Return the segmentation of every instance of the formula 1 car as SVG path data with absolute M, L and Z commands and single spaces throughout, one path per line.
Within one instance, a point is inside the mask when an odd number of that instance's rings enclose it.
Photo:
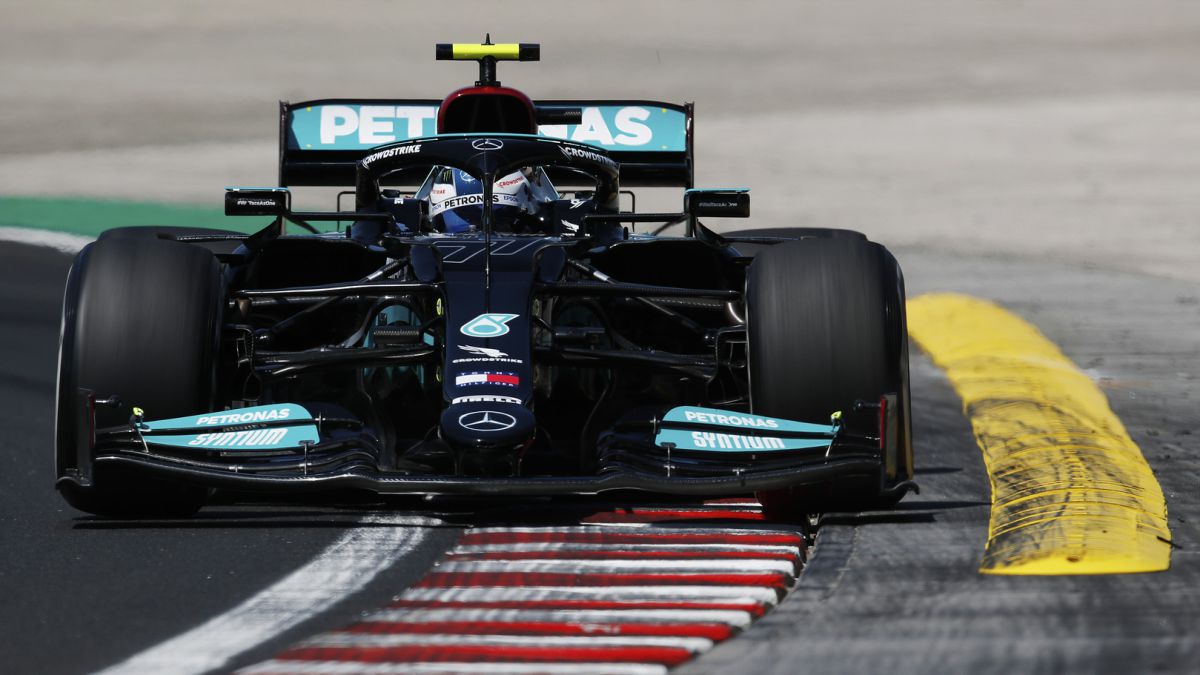
M 280 104 L 280 187 L 226 189 L 227 216 L 270 216 L 271 223 L 256 233 L 164 227 L 111 229 L 79 253 L 69 274 L 63 312 L 57 402 L 57 488 L 75 508 L 105 516 L 194 514 L 214 488 L 287 493 L 349 489 L 386 494 L 580 496 L 614 490 L 711 496 L 757 493 L 773 514 L 798 517 L 840 504 L 867 506 L 892 504 L 913 486 L 905 299 L 901 270 L 889 251 L 856 232 L 813 228 L 758 229 L 718 235 L 699 219 L 749 216 L 748 191 L 693 189 L 693 106 L 650 101 L 535 101 L 495 80 L 498 60 L 537 60 L 538 45 L 490 44 L 437 46 L 437 58 L 479 61 L 479 81 L 440 100 L 320 100 Z M 310 213 L 292 209 L 291 186 L 353 186 L 354 209 Z M 684 187 L 679 213 L 637 213 L 629 187 Z

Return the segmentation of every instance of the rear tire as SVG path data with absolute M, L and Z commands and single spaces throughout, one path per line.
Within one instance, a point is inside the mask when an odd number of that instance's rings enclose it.
M 903 306 L 903 290 L 897 286 L 898 272 L 893 259 L 881 245 L 854 237 L 821 237 L 775 245 L 759 253 L 749 270 L 746 293 L 748 325 L 751 409 L 756 414 L 821 423 L 840 410 L 844 426 L 861 433 L 878 434 L 878 414 L 875 410 L 853 411 L 856 400 L 876 402 L 885 394 L 907 389 L 907 378 L 902 365 L 902 352 L 896 347 L 896 302 Z M 796 518 L 837 505 L 874 506 L 881 494 L 880 474 L 761 493 L 759 497 L 770 517 Z
M 199 247 L 153 237 L 110 237 L 86 246 L 78 255 L 67 280 L 60 345 L 56 437 L 57 474 L 60 479 L 75 467 L 78 434 L 87 432 L 76 427 L 79 388 L 91 390 L 98 398 L 119 397 L 121 406 L 97 406 L 96 428 L 126 424 L 133 406 L 143 406 L 150 417 L 161 419 L 212 411 L 216 360 L 223 288 L 220 266 L 211 252 Z M 208 489 L 147 476 L 140 472 L 97 466 L 88 487 L 67 480 L 59 484 L 64 498 L 77 509 L 105 516 L 179 516 L 193 514 L 206 500 Z

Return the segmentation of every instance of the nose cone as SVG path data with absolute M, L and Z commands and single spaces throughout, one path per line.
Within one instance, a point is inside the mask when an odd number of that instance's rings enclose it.
M 522 446 L 535 435 L 535 419 L 532 413 L 523 406 L 509 403 L 486 402 L 457 404 L 451 405 L 443 412 L 440 425 L 443 439 L 453 447 L 503 450 L 514 449 Z

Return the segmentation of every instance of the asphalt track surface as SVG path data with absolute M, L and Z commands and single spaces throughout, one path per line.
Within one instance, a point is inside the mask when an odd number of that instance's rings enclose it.
M 501 70 L 501 79 L 541 96 L 640 96 L 699 101 L 701 183 L 755 187 L 755 226 L 787 224 L 856 226 L 894 248 L 908 276 L 910 294 L 949 289 L 996 300 L 1036 325 L 1101 386 L 1163 485 L 1176 549 L 1168 573 L 1109 577 L 988 577 L 977 573 L 987 529 L 988 479 L 955 393 L 923 356 L 914 358 L 914 408 L 921 492 L 890 513 L 828 514 L 799 584 L 781 606 L 747 631 L 681 668 L 679 672 L 1193 672 L 1200 667 L 1200 452 L 1196 440 L 1200 337 L 1200 201 L 1196 196 L 1200 108 L 1200 13 L 1188 3 L 955 3 L 825 3 L 748 6 L 731 22 L 717 3 L 644 6 L 618 3 L 612 32 L 586 35 L 531 10 L 463 19 L 446 14 L 425 17 L 436 30 L 401 31 L 385 40 L 363 39 L 364 13 L 384 17 L 386 4 L 352 3 L 308 16 L 268 2 L 257 8 L 130 3 L 126 15 L 68 4 L 0 3 L 1 57 L 0 194 L 80 194 L 200 203 L 226 184 L 261 184 L 273 177 L 273 99 L 378 94 L 379 75 L 360 64 L 406 63 L 404 80 L 424 83 L 413 95 L 437 95 L 470 78 L 453 65 L 428 63 L 430 41 L 469 39 L 489 28 L 507 40 L 542 41 L 547 63 Z M 252 502 L 226 496 L 195 521 L 116 523 L 81 517 L 50 490 L 54 363 L 66 255 L 37 248 L 0 243 L 0 662 L 10 672 L 83 673 L 110 666 L 220 615 L 317 557 L 379 505 L 330 500 L 315 504 Z M 441 518 L 443 525 L 408 525 L 423 534 L 418 545 L 352 595 L 235 659 L 232 668 L 267 658 L 297 639 L 346 624 L 395 596 L 424 573 L 476 518 L 457 508 L 406 503 L 381 512 Z M 510 524 L 545 522 L 517 506 L 491 518 Z M 579 75 L 580 64 L 598 57 L 612 67 Z M 548 60 L 569 32 L 572 58 Z M 260 29 L 283 14 L 286 31 Z

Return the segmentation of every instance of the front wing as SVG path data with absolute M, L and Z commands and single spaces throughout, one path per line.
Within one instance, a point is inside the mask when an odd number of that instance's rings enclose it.
M 589 475 L 521 475 L 519 464 L 509 476 L 444 475 L 428 473 L 416 464 L 384 460 L 381 445 L 370 429 L 356 419 L 308 415 L 303 406 L 285 404 L 158 422 L 131 420 L 130 424 L 80 434 L 75 460 L 61 472 L 59 482 L 88 487 L 96 470 L 131 469 L 166 478 L 216 487 L 255 491 L 297 493 L 347 489 L 364 490 L 381 494 L 495 495 L 533 496 L 592 495 L 607 491 L 632 490 L 667 494 L 722 496 L 827 483 L 844 478 L 879 480 L 881 494 L 909 488 L 886 484 L 883 437 L 853 436 L 837 423 L 818 425 L 776 420 L 793 426 L 787 428 L 749 429 L 711 423 L 716 413 L 738 418 L 774 419 L 699 408 L 675 408 L 660 417 L 623 422 L 600 435 L 595 472 Z M 83 429 L 94 429 L 95 397 L 81 389 L 78 422 Z

